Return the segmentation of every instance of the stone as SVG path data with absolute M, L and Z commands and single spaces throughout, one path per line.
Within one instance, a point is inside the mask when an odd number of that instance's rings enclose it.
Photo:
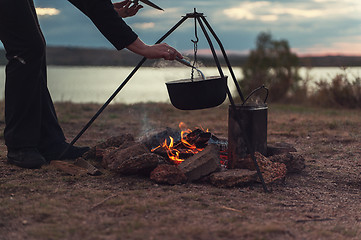
M 133 157 L 147 153 L 149 153 L 148 149 L 141 143 L 133 143 L 133 144 L 129 146 L 126 148 L 116 148 L 114 147 L 107 150 L 104 154 L 102 162 L 104 167 L 112 168 L 111 166 L 115 161 L 116 165 L 122 165 L 118 163 L 121 162 Z
M 104 142 L 97 144 L 96 147 L 104 149 L 110 147 L 118 147 L 122 145 L 123 143 L 128 142 L 134 142 L 134 136 L 130 134 L 123 134 L 118 136 L 112 137 L 108 139 Z
M 110 146 L 106 148 L 102 148 L 98 146 L 95 147 L 96 151 L 95 156 L 96 154 L 96 160 L 101 162 L 103 159 L 104 155 L 106 155 L 114 150 L 118 150 L 125 149 L 131 146 L 137 144 L 133 141 L 131 140 L 127 140 L 120 145 L 118 147 L 114 146 Z
M 102 160 L 103 154 L 103 150 L 112 147 L 118 147 L 126 142 L 134 142 L 134 137 L 130 134 L 121 134 L 121 135 L 113 137 L 110 138 L 103 142 L 99 143 L 95 146 L 93 147 L 87 152 L 83 155 L 84 160 L 92 159 L 96 159 L 100 161 Z
M 208 179 L 210 183 L 218 187 L 230 187 L 243 186 L 247 185 L 256 181 L 257 177 L 257 172 L 246 169 L 229 169 L 224 171 L 213 173 L 212 173 Z
M 303 156 L 299 154 L 293 153 L 284 153 L 282 154 L 274 155 L 270 157 L 269 158 L 270 161 L 275 162 L 282 163 L 286 165 L 287 171 L 289 173 L 298 173 L 305 169 L 305 160 Z
M 220 170 L 221 166 L 220 162 L 221 160 L 218 149 L 215 145 L 209 145 L 202 151 L 184 160 L 185 161 L 178 165 L 179 169 L 185 174 L 187 178 L 190 182 L 198 180 L 203 177 Z
M 119 173 L 127 175 L 134 174 L 149 174 L 159 163 L 164 161 L 163 157 L 149 152 L 145 145 L 141 143 L 135 142 L 135 143 L 123 149 L 121 145 L 119 148 L 112 149 L 104 155 L 103 160 L 103 165 L 111 170 L 115 171 Z
M 285 164 L 277 162 L 273 162 L 258 152 L 255 153 L 256 160 L 262 173 L 265 183 L 270 183 L 280 179 L 284 179 L 287 173 L 287 169 Z M 250 155 L 246 156 L 248 157 L 242 158 L 237 160 L 237 168 L 243 169 L 256 170 L 254 163 Z
M 187 181 L 187 177 L 185 175 L 176 165 L 162 164 L 156 167 L 150 174 L 150 179 L 155 182 L 157 183 L 174 185 L 184 183 Z

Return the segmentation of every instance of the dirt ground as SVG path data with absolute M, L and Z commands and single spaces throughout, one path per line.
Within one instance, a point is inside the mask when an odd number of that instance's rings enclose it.
M 7 164 L 3 137 L 1 134 L 0 157 L 0 239 L 167 239 L 171 240 L 184 239 L 210 240 L 217 239 L 361 239 L 361 110 L 322 109 L 299 106 L 279 105 L 270 105 L 268 112 L 268 143 L 283 142 L 292 144 L 306 160 L 306 169 L 300 174 L 288 175 L 285 182 L 280 182 L 270 185 L 271 193 L 265 193 L 260 184 L 246 187 L 230 188 L 218 188 L 207 184 L 195 183 L 171 186 L 155 184 L 145 177 L 133 176 L 121 176 L 102 169 L 103 174 L 99 176 L 82 175 L 78 176 L 70 176 L 48 165 L 36 170 L 23 169 Z M 122 133 L 131 133 L 137 138 L 152 130 L 167 127 L 177 128 L 179 122 L 183 120 L 191 129 L 199 126 L 207 128 L 217 136 L 227 137 L 228 105 L 211 109 L 192 111 L 180 111 L 167 104 L 138 104 L 134 105 L 110 105 L 79 140 L 76 145 L 92 145 Z M 56 106 L 61 124 L 69 141 L 75 136 L 100 106 L 95 104 L 83 104 L 60 103 Z M 3 116 L 1 116 L 0 131 L 4 128 Z

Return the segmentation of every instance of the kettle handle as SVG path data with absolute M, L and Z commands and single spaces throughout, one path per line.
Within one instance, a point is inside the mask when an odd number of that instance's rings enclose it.
M 264 101 L 265 104 L 268 98 L 269 92 L 268 88 L 263 85 L 253 90 L 246 98 L 242 104 L 242 107 L 254 93 L 262 89 L 265 89 L 266 91 L 266 95 Z

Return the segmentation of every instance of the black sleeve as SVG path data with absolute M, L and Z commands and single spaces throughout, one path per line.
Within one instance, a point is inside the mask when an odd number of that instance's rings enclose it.
M 123 20 L 114 9 L 111 0 L 67 0 L 70 2 L 80 10 L 91 19 L 91 20 L 103 35 L 112 43 L 115 48 L 119 50 L 124 48 L 135 41 L 138 36 Z

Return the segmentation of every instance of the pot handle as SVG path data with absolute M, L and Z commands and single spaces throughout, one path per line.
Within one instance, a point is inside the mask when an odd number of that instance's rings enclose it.
M 242 107 L 254 93 L 262 89 L 265 89 L 266 91 L 266 95 L 264 101 L 265 104 L 268 98 L 269 92 L 268 88 L 267 88 L 263 85 L 253 90 L 246 98 L 242 104 Z

